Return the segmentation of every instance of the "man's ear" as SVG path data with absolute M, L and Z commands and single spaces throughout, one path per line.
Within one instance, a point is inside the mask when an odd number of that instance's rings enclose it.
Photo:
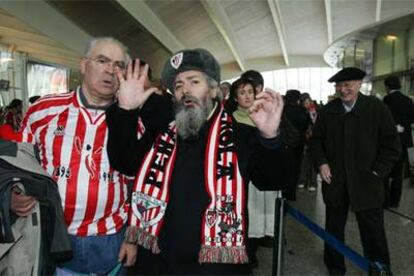
M 86 66 L 87 58 L 82 58 L 80 61 L 80 70 L 82 75 L 84 75 L 86 70 Z
M 219 90 L 219 89 L 217 86 L 216 88 L 210 89 L 210 96 L 213 100 L 214 99 L 218 96 Z

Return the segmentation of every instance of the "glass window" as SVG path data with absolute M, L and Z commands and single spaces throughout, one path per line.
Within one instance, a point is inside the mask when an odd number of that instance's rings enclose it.
M 50 66 L 42 64 L 34 63 L 28 63 L 28 70 L 27 75 L 29 97 L 37 95 L 43 96 L 49 94 L 69 92 L 68 91 L 67 83 L 68 77 L 67 69 Z
M 321 68 L 318 67 L 314 68 L 295 68 L 262 72 L 265 87 L 269 87 L 283 94 L 285 94 L 288 89 L 296 89 L 302 92 L 308 92 L 314 100 L 325 102 L 327 102 L 329 95 L 333 95 L 335 91 L 333 84 L 327 82 L 327 80 L 338 71 L 338 69 L 327 67 Z

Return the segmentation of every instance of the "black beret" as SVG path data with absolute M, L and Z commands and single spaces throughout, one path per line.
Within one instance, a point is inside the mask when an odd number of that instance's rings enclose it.
M 191 70 L 197 70 L 203 72 L 208 76 L 220 83 L 220 67 L 218 63 L 211 53 L 204 49 L 188 49 L 176 53 L 165 63 L 164 68 L 162 74 L 162 81 L 165 86 L 172 92 L 174 91 L 173 87 L 174 85 L 175 77 L 180 73 Z
M 348 68 L 344 68 L 331 77 L 331 78 L 327 81 L 331 83 L 333 82 L 337 83 L 338 82 L 353 80 L 361 80 L 365 77 L 366 73 L 360 69 L 355 67 L 346 67 Z

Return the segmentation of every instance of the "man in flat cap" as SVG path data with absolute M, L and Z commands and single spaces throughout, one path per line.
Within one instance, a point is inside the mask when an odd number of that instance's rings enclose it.
M 237 123 L 224 109 L 217 98 L 220 78 L 220 67 L 214 57 L 205 49 L 182 50 L 166 61 L 161 80 L 174 95 L 174 113 L 168 118 L 158 116 L 169 112 L 169 107 L 160 100 L 154 100 L 153 89 L 145 90 L 143 86 L 143 77 L 146 72 L 129 66 L 125 78 L 119 73 L 120 87 L 117 104 L 111 107 L 106 114 L 109 128 L 108 153 L 112 165 L 127 174 L 135 176 L 131 207 L 133 211 L 130 220 L 132 226 L 127 229 L 126 240 L 139 245 L 136 274 L 249 274 L 246 246 L 247 235 L 246 188 L 251 179 L 259 189 L 277 189 L 277 172 L 281 146 L 281 139 L 278 131 L 283 107 L 282 96 L 267 88 L 257 96 L 248 114 L 258 129 Z M 146 114 L 150 102 L 159 104 L 152 111 L 152 116 Z M 145 130 L 137 137 L 137 129 Z
M 322 108 L 315 125 L 311 142 L 311 151 L 323 181 L 322 187 L 323 197 L 326 207 L 326 230 L 340 240 L 344 242 L 344 233 L 349 206 L 355 214 L 358 223 L 364 255 L 371 261 L 378 261 L 390 268 L 390 261 L 383 219 L 384 188 L 383 181 L 389 174 L 400 153 L 399 138 L 390 111 L 380 100 L 370 96 L 366 96 L 359 92 L 365 72 L 357 68 L 344 68 L 328 80 L 335 83 L 335 87 L 338 98 L 333 100 Z M 325 243 L 324 260 L 330 275 L 343 275 L 346 271 L 343 256 Z

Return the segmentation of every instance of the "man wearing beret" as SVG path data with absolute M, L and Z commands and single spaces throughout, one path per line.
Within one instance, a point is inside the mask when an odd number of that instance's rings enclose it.
M 340 240 L 344 242 L 344 233 L 349 206 L 355 214 L 358 223 L 363 250 L 365 257 L 371 261 L 378 261 L 390 268 L 390 261 L 384 226 L 383 215 L 384 189 L 383 180 L 390 172 L 400 153 L 399 138 L 391 114 L 388 109 L 380 100 L 370 96 L 366 96 L 359 92 L 365 72 L 357 68 L 348 67 L 343 69 L 328 80 L 335 83 L 335 87 L 338 98 L 330 102 L 322 108 L 315 125 L 311 142 L 311 149 L 314 159 L 323 180 L 322 189 L 324 201 L 326 205 L 326 230 Z M 343 275 L 346 271 L 343 256 L 325 243 L 324 260 L 330 275 Z
M 277 189 L 277 172 L 281 142 L 278 129 L 284 104 L 280 95 L 268 89 L 257 95 L 249 114 L 258 129 L 238 123 L 224 110 L 217 97 L 220 79 L 220 67 L 214 57 L 205 49 L 182 50 L 166 61 L 162 75 L 162 81 L 174 95 L 172 113 L 167 101 L 153 94 L 153 89 L 145 90 L 143 84 L 146 69 L 128 67 L 126 77 L 119 73 L 120 85 L 117 104 L 107 110 L 107 120 L 109 128 L 108 153 L 112 165 L 127 174 L 135 175 L 131 206 L 133 211 L 130 220 L 132 226 L 127 229 L 126 240 L 139 245 L 135 274 L 249 274 L 246 247 L 247 213 L 246 209 L 247 185 L 251 179 L 261 189 Z M 142 129 L 142 135 L 136 135 L 137 129 Z

